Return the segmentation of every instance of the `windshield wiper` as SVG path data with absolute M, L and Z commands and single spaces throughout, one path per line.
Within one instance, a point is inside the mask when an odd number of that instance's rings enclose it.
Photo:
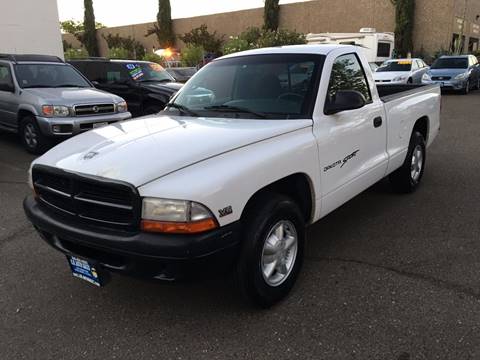
M 172 82 L 172 80 L 168 79 L 142 79 L 137 81 L 141 82 Z
M 166 105 L 166 108 L 173 108 L 177 109 L 182 113 L 190 115 L 190 116 L 199 117 L 199 115 L 195 112 L 184 106 L 176 103 L 170 103 Z
M 205 110 L 219 111 L 234 112 L 246 113 L 254 115 L 260 118 L 267 118 L 267 114 L 259 112 L 254 111 L 247 108 L 235 106 L 227 105 L 223 104 L 225 105 L 216 105 L 204 107 Z

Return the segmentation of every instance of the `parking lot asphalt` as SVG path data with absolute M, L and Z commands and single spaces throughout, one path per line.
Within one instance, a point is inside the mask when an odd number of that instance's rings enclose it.
M 413 195 L 392 194 L 387 181 L 382 181 L 310 228 L 308 234 L 307 259 L 299 282 L 288 299 L 270 310 L 258 310 L 245 305 L 229 278 L 170 285 L 115 276 L 109 285 L 99 289 L 72 277 L 65 257 L 47 246 L 36 234 L 23 214 L 22 200 L 29 192 L 26 172 L 33 157 L 25 153 L 13 134 L 0 134 L 0 359 L 358 359 L 480 359 L 480 159 L 480 91 L 466 96 L 444 95 L 441 134 L 428 153 L 427 168 L 421 188 Z

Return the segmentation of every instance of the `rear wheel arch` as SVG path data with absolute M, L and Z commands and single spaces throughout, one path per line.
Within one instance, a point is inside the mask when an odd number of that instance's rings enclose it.
M 310 177 L 304 173 L 295 173 L 271 183 L 260 189 L 251 196 L 247 202 L 242 212 L 241 218 L 244 219 L 245 217 L 250 211 L 257 201 L 260 201 L 270 194 L 280 194 L 288 197 L 298 204 L 304 218 L 305 223 L 310 224 L 313 218 L 315 199 L 313 183 Z
M 425 142 L 428 142 L 429 126 L 430 126 L 429 119 L 426 115 L 416 121 L 412 130 L 412 134 L 416 132 L 417 130 L 424 138 Z

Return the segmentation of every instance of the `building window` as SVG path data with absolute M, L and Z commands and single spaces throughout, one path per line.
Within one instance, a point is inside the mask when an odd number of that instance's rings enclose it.
M 479 40 L 480 39 L 471 37 L 469 40 L 468 51 L 470 53 L 477 52 L 479 49 Z

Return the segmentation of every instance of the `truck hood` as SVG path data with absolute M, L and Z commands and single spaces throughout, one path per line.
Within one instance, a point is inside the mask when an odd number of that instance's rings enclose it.
M 72 106 L 78 104 L 93 104 L 119 102 L 123 100 L 120 97 L 94 88 L 29 88 L 22 91 L 39 98 L 43 99 L 46 104 Z
M 400 76 L 409 76 L 410 74 L 410 72 L 406 71 L 402 72 L 398 71 L 387 71 L 385 72 L 375 72 L 373 73 L 375 81 L 376 80 L 392 80 Z
M 138 187 L 166 175 L 199 162 L 248 145 L 303 128 L 312 126 L 312 120 L 272 120 L 205 118 L 193 118 L 174 116 L 152 115 L 96 129 L 67 140 L 37 159 L 34 163 L 55 167 L 69 171 L 124 181 Z

